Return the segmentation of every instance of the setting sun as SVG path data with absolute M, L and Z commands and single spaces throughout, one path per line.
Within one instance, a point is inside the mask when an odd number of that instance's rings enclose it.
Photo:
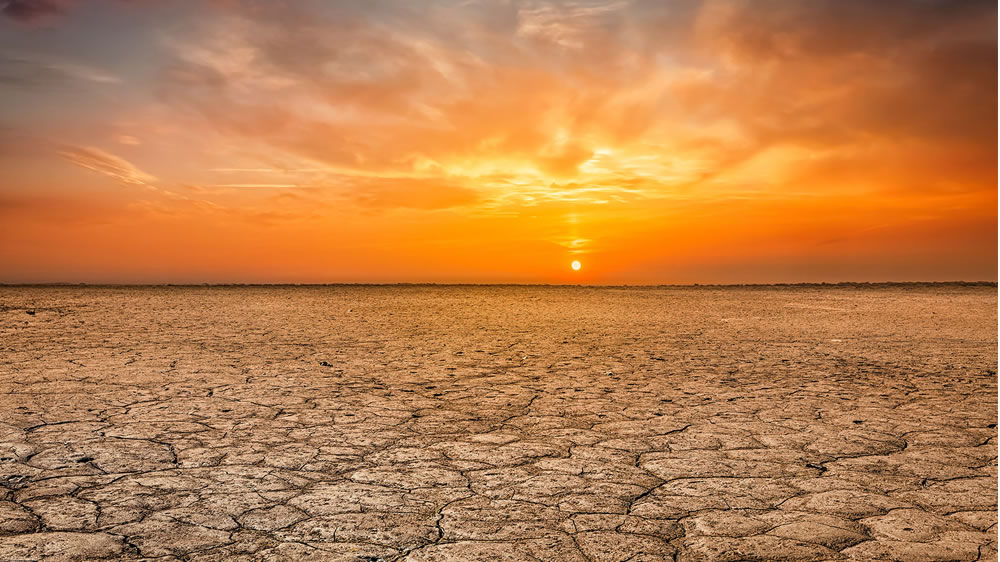
M 581 263 L 578 261 L 573 261 L 571 264 L 572 269 L 576 271 L 577 271 L 581 269 Z

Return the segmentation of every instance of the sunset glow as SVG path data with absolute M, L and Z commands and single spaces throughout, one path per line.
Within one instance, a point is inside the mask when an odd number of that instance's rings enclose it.
M 766 4 L 738 0 L 573 2 L 460 1 L 370 2 L 160 2 L 0 1 L 0 93 L 6 110 L 0 118 L 0 282 L 424 282 L 675 283 L 997 279 L 996 2 L 883 2 L 828 0 Z

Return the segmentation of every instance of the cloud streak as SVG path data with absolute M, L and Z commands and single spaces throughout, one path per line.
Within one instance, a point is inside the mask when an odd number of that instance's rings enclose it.
M 58 151 L 59 155 L 75 165 L 111 178 L 123 184 L 139 186 L 150 186 L 157 178 L 143 171 L 124 159 L 94 147 L 75 147 L 69 146 Z

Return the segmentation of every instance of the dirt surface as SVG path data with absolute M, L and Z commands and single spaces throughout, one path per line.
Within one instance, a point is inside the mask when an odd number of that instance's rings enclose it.
M 162 287 L 156 288 L 0 287 L 0 559 L 180 558 L 202 560 L 710 560 L 799 559 L 995 560 L 997 556 L 997 289 L 959 286 L 603 289 L 539 287 Z

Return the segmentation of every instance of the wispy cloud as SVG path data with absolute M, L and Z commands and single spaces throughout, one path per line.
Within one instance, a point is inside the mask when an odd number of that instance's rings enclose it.
M 584 1 L 559 3 L 537 2 L 525 3 L 519 7 L 517 35 L 549 42 L 566 48 L 583 49 L 587 44 L 616 23 L 615 13 L 628 7 L 628 2 L 603 2 Z
M 93 66 L 58 57 L 28 53 L 0 52 L 0 82 L 23 87 L 49 88 L 58 87 L 54 82 L 72 80 L 108 85 L 122 83 L 122 79 L 109 72 Z
M 44 62 L 44 61 L 39 64 L 45 68 L 64 75 L 81 80 L 106 84 L 117 84 L 122 82 L 121 78 L 99 69 L 90 66 L 62 61 L 54 61 Z
M 131 185 L 149 185 L 157 179 L 148 173 L 144 172 L 129 162 L 122 158 L 94 147 L 66 147 L 59 150 L 59 154 L 67 160 L 78 166 L 112 178 L 124 184 Z
M 235 188 L 289 188 L 298 187 L 298 184 L 268 183 L 232 183 L 228 184 L 217 184 L 212 187 Z

